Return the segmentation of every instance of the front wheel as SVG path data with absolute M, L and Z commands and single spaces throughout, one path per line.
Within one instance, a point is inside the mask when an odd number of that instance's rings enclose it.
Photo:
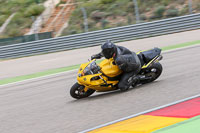
M 76 83 L 71 87 L 70 92 L 70 94 L 73 98 L 78 99 L 84 98 L 89 96 L 93 94 L 95 91 L 96 90 L 90 89 L 89 88 L 86 92 L 84 89 L 86 87 L 77 83 Z

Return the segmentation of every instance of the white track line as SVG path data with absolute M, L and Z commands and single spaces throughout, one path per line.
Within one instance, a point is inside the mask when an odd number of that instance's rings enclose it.
M 107 124 L 103 124 L 99 126 L 97 126 L 93 128 L 79 132 L 80 133 L 85 133 L 96 129 L 110 125 L 124 120 L 132 118 L 137 116 L 151 112 L 157 110 L 167 107 L 173 105 L 186 101 L 194 98 L 200 97 L 200 94 L 190 97 L 180 100 L 176 101 L 172 103 L 171 103 L 158 107 L 152 109 L 142 112 L 128 116 L 114 121 L 106 123 Z

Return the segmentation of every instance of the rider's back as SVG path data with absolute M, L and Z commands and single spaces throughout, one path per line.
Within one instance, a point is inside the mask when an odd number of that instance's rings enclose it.
M 122 46 L 117 46 L 116 49 L 116 56 L 114 57 L 117 64 L 124 64 L 124 65 L 121 69 L 125 72 L 129 72 L 137 70 L 137 71 L 141 69 L 141 64 L 139 59 L 135 52 L 133 52 L 126 48 Z

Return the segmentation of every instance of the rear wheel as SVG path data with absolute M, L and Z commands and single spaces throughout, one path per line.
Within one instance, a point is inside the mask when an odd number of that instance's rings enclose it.
M 158 62 L 156 63 L 155 63 L 149 68 L 148 69 L 149 72 L 144 75 L 149 78 L 151 78 L 142 82 L 144 83 L 147 83 L 152 82 L 158 78 L 161 74 L 163 69 L 161 64 Z
M 77 83 L 76 83 L 71 87 L 70 92 L 70 94 L 73 98 L 78 99 L 84 98 L 89 96 L 93 94 L 95 91 L 96 90 L 90 89 L 89 88 L 86 92 L 84 89 L 86 87 Z

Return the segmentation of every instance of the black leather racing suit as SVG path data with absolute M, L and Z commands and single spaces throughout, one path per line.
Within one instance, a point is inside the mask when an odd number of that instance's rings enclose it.
M 113 58 L 115 61 L 116 65 L 120 66 L 119 67 L 123 72 L 123 73 L 119 82 L 118 87 L 119 89 L 123 91 L 128 89 L 130 87 L 131 83 L 129 83 L 129 78 L 132 77 L 136 76 L 140 71 L 141 69 L 141 64 L 139 59 L 135 52 L 132 52 L 126 48 L 121 46 L 116 46 L 115 44 L 115 51 L 113 57 Z M 93 56 L 94 57 L 100 58 L 104 56 L 102 55 L 104 54 L 100 53 Z

